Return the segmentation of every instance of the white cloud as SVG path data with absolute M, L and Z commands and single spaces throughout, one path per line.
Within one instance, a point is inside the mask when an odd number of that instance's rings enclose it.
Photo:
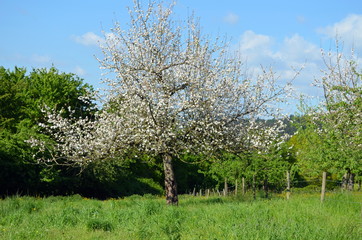
M 311 62 L 320 61 L 321 57 L 320 52 L 320 48 L 304 39 L 304 38 L 297 34 L 290 37 L 286 37 L 281 43 L 276 43 L 272 37 L 265 35 L 255 33 L 249 30 L 243 33 L 239 42 L 239 49 L 241 53 L 247 60 L 249 64 L 256 65 L 272 65 L 285 66 L 302 65 L 307 62 Z
M 74 70 L 74 73 L 79 76 L 83 76 L 86 75 L 86 71 L 82 68 L 80 66 L 76 66 Z
M 51 58 L 49 56 L 43 55 L 33 54 L 31 58 L 30 57 L 30 61 L 38 64 L 44 64 L 49 63 L 51 62 Z
M 249 31 L 244 32 L 240 39 L 240 49 L 243 51 L 252 50 L 256 48 L 263 47 L 261 48 L 269 47 L 269 46 L 272 42 L 272 41 L 271 37 L 265 35 L 257 34 L 252 31 L 248 30 Z
M 265 62 L 267 58 L 272 58 L 273 53 L 271 49 L 274 42 L 274 41 L 271 37 L 266 35 L 256 34 L 255 32 L 248 30 L 243 33 L 240 38 L 239 45 L 239 49 L 242 55 L 246 58 L 248 62 L 253 63 L 263 60 L 261 61 Z
M 279 53 L 278 53 L 284 60 L 285 61 L 291 62 L 306 61 L 315 61 L 320 60 L 321 55 L 320 54 L 320 48 L 319 48 L 314 44 L 305 40 L 304 38 L 297 34 L 296 34 L 291 37 L 289 37 L 285 38 L 283 42 Z
M 239 20 L 239 16 L 236 14 L 232 13 L 228 13 L 224 18 L 224 22 L 231 24 L 236 24 Z
M 104 42 L 104 39 L 96 34 L 92 32 L 88 32 L 80 36 L 72 36 L 72 39 L 76 42 L 86 46 L 90 46 L 95 45 L 97 46 L 103 42 Z
M 352 14 L 351 14 L 339 22 L 338 22 L 334 24 L 317 30 L 318 32 L 323 34 L 330 38 L 331 38 L 335 39 L 336 37 L 340 38 L 343 42 L 351 46 L 353 46 L 357 48 L 362 49 L 362 15 Z
M 298 77 L 294 80 L 293 85 L 298 92 L 311 95 L 318 95 L 320 94 L 318 89 L 311 87 L 314 79 L 320 77 L 320 69 L 323 68 L 323 62 L 320 53 L 320 48 L 316 45 L 306 40 L 301 36 L 297 34 L 290 37 L 286 37 L 282 42 L 278 42 L 270 36 L 259 34 L 249 30 L 243 33 L 240 38 L 239 45 L 239 49 L 242 56 L 247 62 L 248 69 L 253 74 L 260 72 L 260 65 L 267 67 L 271 66 L 275 72 L 279 75 L 281 81 L 290 80 L 295 76 L 297 70 L 303 69 Z

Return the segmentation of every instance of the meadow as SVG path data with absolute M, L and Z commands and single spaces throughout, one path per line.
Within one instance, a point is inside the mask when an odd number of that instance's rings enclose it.
M 348 239 L 355 240 L 362 239 L 361 192 L 337 194 L 328 194 L 325 202 L 321 203 L 318 194 L 294 194 L 289 201 L 280 196 L 275 196 L 271 199 L 264 199 L 260 198 L 254 201 L 249 196 L 209 197 L 197 197 L 186 195 L 180 196 L 180 206 L 166 206 L 164 198 L 150 195 L 140 196 L 136 195 L 122 199 L 112 199 L 103 201 L 83 198 L 78 195 L 66 197 L 51 197 L 41 198 L 21 196 L 10 197 L 0 200 L 0 239 L 12 240 L 21 239 L 250 239 L 318 239 L 339 240 Z

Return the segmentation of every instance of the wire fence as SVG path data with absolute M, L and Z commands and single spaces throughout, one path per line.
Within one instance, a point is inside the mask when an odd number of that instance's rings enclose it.
M 294 195 L 292 194 L 308 194 L 315 197 L 320 197 L 321 201 L 332 201 L 341 202 L 346 200 L 339 200 L 331 197 L 337 194 L 345 193 L 357 196 L 358 201 L 348 201 L 348 203 L 356 204 L 360 204 L 362 209 L 362 200 L 361 183 L 356 184 L 352 183 L 352 189 L 349 182 L 341 180 L 334 180 L 323 178 L 322 179 L 304 180 L 296 180 L 290 181 L 288 186 L 289 179 L 271 183 L 274 185 L 283 185 L 286 187 L 281 190 L 276 191 L 270 188 L 266 185 L 253 183 L 246 183 L 244 179 L 241 184 L 236 182 L 231 186 L 228 182 L 221 188 L 198 188 L 195 186 L 192 190 L 188 191 L 188 195 L 199 196 L 207 196 L 205 197 L 214 196 L 241 196 L 252 195 L 254 199 L 259 198 L 271 198 L 275 196 L 280 197 L 284 197 L 288 199 Z M 299 186 L 303 185 L 303 187 Z

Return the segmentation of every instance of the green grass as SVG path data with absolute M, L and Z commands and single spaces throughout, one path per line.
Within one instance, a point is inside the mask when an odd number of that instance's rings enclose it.
M 361 239 L 362 233 L 361 204 L 362 200 L 361 192 L 352 194 L 336 194 L 327 196 L 326 201 L 321 205 L 318 195 L 293 195 L 289 201 L 276 197 L 271 200 L 262 200 L 252 201 L 246 198 L 197 197 L 185 196 L 180 196 L 180 205 L 176 207 L 166 206 L 164 199 L 151 196 L 132 196 L 124 199 L 104 201 L 85 199 L 77 195 L 70 197 L 52 197 L 44 198 L 22 197 L 10 197 L 0 201 L 0 239 L 135 239 L 274 239 L 318 239 L 339 240 L 346 239 L 357 240 Z

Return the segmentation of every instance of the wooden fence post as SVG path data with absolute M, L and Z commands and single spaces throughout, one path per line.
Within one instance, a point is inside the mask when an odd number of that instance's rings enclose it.
M 268 179 L 266 176 L 263 182 L 263 187 L 265 194 L 265 198 L 268 198 L 269 196 L 269 192 Z
M 253 199 L 256 200 L 256 174 L 253 174 L 253 185 L 252 183 L 253 191 Z
M 238 181 L 236 178 L 235 183 L 235 193 L 234 193 L 237 197 L 238 191 Z
M 228 189 L 227 178 L 225 178 L 224 187 L 224 196 L 227 196 L 228 194 Z
M 323 202 L 325 197 L 326 183 L 326 177 L 327 173 L 325 172 L 323 172 L 322 184 L 321 193 L 321 202 Z
M 291 199 L 290 198 L 290 173 L 289 169 L 286 173 L 287 181 L 286 197 L 287 200 Z
M 245 190 L 245 177 L 242 177 L 242 193 L 244 196 L 246 191 Z

